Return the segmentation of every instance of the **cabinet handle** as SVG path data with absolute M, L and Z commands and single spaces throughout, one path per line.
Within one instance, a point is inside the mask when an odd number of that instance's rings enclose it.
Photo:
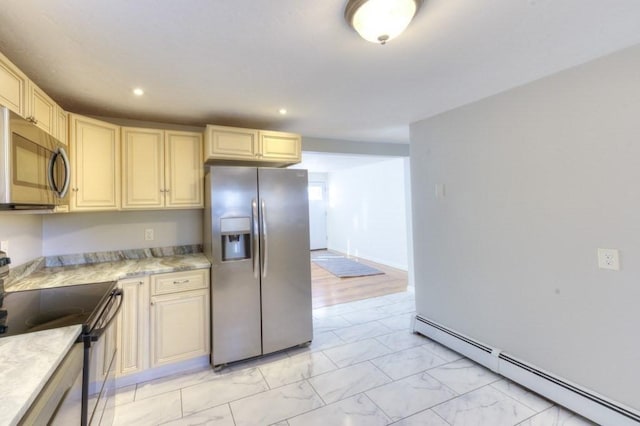
M 142 285 L 145 283 L 143 281 L 139 281 L 138 284 L 138 285 Z
M 184 279 L 186 280 L 174 281 L 173 280 L 173 284 L 182 284 L 187 283 L 191 280 L 188 279 Z
M 79 189 L 77 188 L 72 188 L 72 191 L 77 192 L 78 192 Z

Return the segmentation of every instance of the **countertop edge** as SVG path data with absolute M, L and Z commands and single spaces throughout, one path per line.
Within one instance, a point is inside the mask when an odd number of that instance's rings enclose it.
M 13 381 L 30 387 L 22 395 L 16 396 L 6 393 L 0 397 L 0 424 L 17 424 L 27 412 L 54 373 L 77 339 L 83 329 L 79 324 L 71 326 L 2 338 L 0 342 L 0 357 L 4 358 L 4 351 L 20 343 L 21 349 L 33 352 L 32 344 L 34 338 L 38 339 L 37 346 L 54 343 L 59 345 L 48 352 L 54 352 L 50 358 L 45 360 L 46 364 L 44 371 L 38 370 L 39 365 L 28 357 L 24 360 L 21 356 L 19 361 L 25 365 L 18 369 L 21 377 L 16 377 Z M 15 368 L 10 371 L 4 370 L 0 373 L 1 382 L 6 386 L 5 375 L 15 373 Z M 29 378 L 37 380 L 38 384 L 29 383 Z M 40 353 L 48 351 L 41 349 Z M 27 339 L 27 343 L 21 342 Z M 27 350 L 23 346 L 28 346 Z

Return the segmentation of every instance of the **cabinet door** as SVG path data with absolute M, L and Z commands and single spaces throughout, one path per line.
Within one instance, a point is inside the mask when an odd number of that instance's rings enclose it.
M 151 297 L 151 367 L 167 364 L 209 354 L 209 290 L 195 290 Z
M 28 120 L 32 121 L 39 127 L 51 135 L 56 136 L 56 126 L 57 122 L 56 109 L 57 105 L 48 95 L 32 82 L 29 82 L 28 91 L 28 106 L 26 115 Z
M 0 52 L 0 104 L 5 106 L 19 115 L 24 116 L 26 111 L 25 106 L 28 78 L 3 55 Z
M 260 131 L 259 134 L 261 158 L 264 161 L 269 161 L 282 162 L 291 164 L 296 163 L 301 161 L 301 139 L 300 135 L 282 132 L 266 131 Z
M 165 179 L 166 185 L 165 206 L 171 208 L 203 208 L 203 146 L 201 133 L 170 131 L 165 131 Z
M 148 333 L 149 317 L 149 277 L 133 279 L 119 281 L 118 285 L 123 291 L 123 305 L 118 316 L 118 354 L 117 375 L 120 376 L 144 370 L 148 367 L 148 359 L 149 337 Z
M 164 135 L 162 130 L 134 128 L 122 128 L 122 146 L 123 152 L 122 165 L 123 169 L 122 184 L 122 209 L 150 209 L 163 207 L 166 189 L 164 183 Z
M 71 211 L 81 211 L 116 210 L 120 207 L 120 127 L 111 124 L 82 116 L 70 114 L 70 148 L 72 168 L 72 178 Z
M 56 116 L 57 120 L 56 127 L 57 139 L 64 144 L 68 144 L 68 113 L 61 108 L 62 107 L 56 106 Z
M 231 127 L 215 126 L 208 125 L 206 129 L 205 146 L 205 157 L 209 160 L 219 159 L 240 160 L 255 160 L 258 150 L 258 131 L 250 129 L 235 128 Z

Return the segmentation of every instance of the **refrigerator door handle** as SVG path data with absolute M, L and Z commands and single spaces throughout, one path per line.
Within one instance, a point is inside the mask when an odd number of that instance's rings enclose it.
M 253 271 L 254 278 L 258 280 L 259 274 L 259 258 L 258 260 L 259 251 L 257 246 L 258 244 L 259 233 L 258 216 L 258 210 L 257 203 L 256 199 L 252 199 L 252 210 L 253 232 L 252 247 Z
M 268 261 L 268 251 L 267 247 L 268 243 L 267 238 L 268 236 L 266 218 L 266 210 L 265 201 L 261 199 L 261 208 L 262 234 L 262 242 L 261 246 L 262 260 L 262 276 L 264 279 L 267 275 Z

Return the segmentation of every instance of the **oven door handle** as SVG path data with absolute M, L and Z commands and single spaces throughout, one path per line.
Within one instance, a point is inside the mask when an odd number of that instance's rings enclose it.
M 111 324 L 113 323 L 122 307 L 123 303 L 124 295 L 122 289 L 114 289 L 112 293 L 112 298 L 118 297 L 120 298 L 119 303 L 116 309 L 111 318 L 109 318 L 104 326 L 98 329 L 92 328 L 89 333 L 90 337 L 91 337 L 91 341 L 97 341 Z

